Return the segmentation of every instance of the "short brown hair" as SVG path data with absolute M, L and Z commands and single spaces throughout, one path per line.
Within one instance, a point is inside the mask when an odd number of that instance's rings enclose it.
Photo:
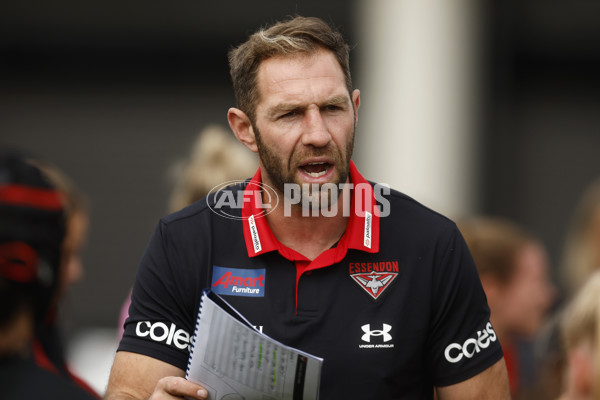
M 459 222 L 458 226 L 468 246 L 480 276 L 486 275 L 491 276 L 503 283 L 508 283 L 512 278 L 516 268 L 516 258 L 521 249 L 527 244 L 535 241 L 534 237 L 512 221 L 499 217 L 477 217 Z
M 247 41 L 230 51 L 228 55 L 231 75 L 237 107 L 247 114 L 252 122 L 255 117 L 255 108 L 260 96 L 257 87 L 257 76 L 260 63 L 266 59 L 276 56 L 287 56 L 302 53 L 312 53 L 321 48 L 331 51 L 336 58 L 344 74 L 349 94 L 352 90 L 352 83 L 349 62 L 349 47 L 339 32 L 319 18 L 297 16 L 283 21 L 277 22 L 270 27 L 262 29 L 251 35 Z

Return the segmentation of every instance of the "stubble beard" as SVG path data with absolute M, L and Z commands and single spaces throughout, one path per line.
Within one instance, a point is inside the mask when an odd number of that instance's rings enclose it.
M 318 204 L 330 206 L 338 200 L 338 197 L 330 198 L 330 191 L 322 189 L 322 185 L 305 185 L 296 178 L 298 164 L 294 162 L 294 158 L 305 159 L 308 157 L 314 157 L 326 155 L 332 157 L 334 163 L 332 167 L 336 169 L 338 177 L 333 183 L 339 190 L 341 188 L 340 184 L 344 184 L 348 179 L 349 174 L 350 162 L 353 151 L 356 124 L 353 125 L 352 132 L 346 146 L 345 155 L 330 146 L 323 148 L 312 147 L 310 151 L 300 154 L 292 153 L 286 167 L 283 158 L 278 155 L 276 151 L 263 142 L 260 132 L 254 123 L 253 124 L 259 158 L 263 166 L 263 176 L 266 176 L 272 185 L 283 195 L 288 192 L 285 189 L 286 184 L 295 184 L 301 187 L 301 194 L 302 198 L 300 204 Z M 340 190 L 334 193 L 342 193 Z

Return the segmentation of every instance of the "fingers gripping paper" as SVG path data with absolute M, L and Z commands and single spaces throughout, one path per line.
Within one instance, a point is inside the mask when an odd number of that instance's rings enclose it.
M 202 297 L 186 374 L 186 378 L 203 386 L 209 391 L 209 400 L 250 400 L 254 399 L 267 400 L 316 400 L 318 396 L 322 359 L 285 345 L 274 340 L 259 331 L 221 297 L 209 291 L 205 291 Z

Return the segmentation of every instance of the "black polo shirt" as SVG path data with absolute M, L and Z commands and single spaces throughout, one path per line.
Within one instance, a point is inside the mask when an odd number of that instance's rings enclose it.
M 324 399 L 431 399 L 433 386 L 445 386 L 463 381 L 483 371 L 502 357 L 502 350 L 489 321 L 489 309 L 470 253 L 454 223 L 398 192 L 367 182 L 351 162 L 350 179 L 355 188 L 350 203 L 347 229 L 336 245 L 312 261 L 280 243 L 273 234 L 262 209 L 256 202 L 241 200 L 253 197 L 251 188 L 261 186 L 260 169 L 250 182 L 230 188 L 229 197 L 220 197 L 218 193 L 161 220 L 141 261 L 133 291 L 130 313 L 119 349 L 144 354 L 172 364 L 185 370 L 202 290 L 208 288 L 222 295 L 251 322 L 268 335 L 286 344 L 324 358 L 320 395 Z

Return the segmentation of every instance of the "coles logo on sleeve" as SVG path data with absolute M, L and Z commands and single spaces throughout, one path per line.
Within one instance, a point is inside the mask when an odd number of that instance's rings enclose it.
M 148 338 L 156 342 L 163 343 L 169 346 L 174 347 L 180 350 L 190 351 L 191 334 L 182 329 L 178 329 L 174 323 L 155 321 L 141 321 L 137 323 L 135 330 L 136 337 Z
M 211 289 L 214 292 L 221 295 L 226 295 L 252 297 L 264 297 L 265 291 L 265 277 L 266 273 L 265 269 L 248 269 L 226 268 L 214 265 Z
M 468 338 L 462 343 L 450 343 L 445 349 L 444 354 L 447 361 L 451 363 L 457 363 L 463 359 L 471 359 L 483 350 L 487 349 L 491 344 L 497 340 L 497 336 L 490 322 L 488 322 L 486 326 L 481 330 L 477 330 L 477 338 L 473 337 Z

